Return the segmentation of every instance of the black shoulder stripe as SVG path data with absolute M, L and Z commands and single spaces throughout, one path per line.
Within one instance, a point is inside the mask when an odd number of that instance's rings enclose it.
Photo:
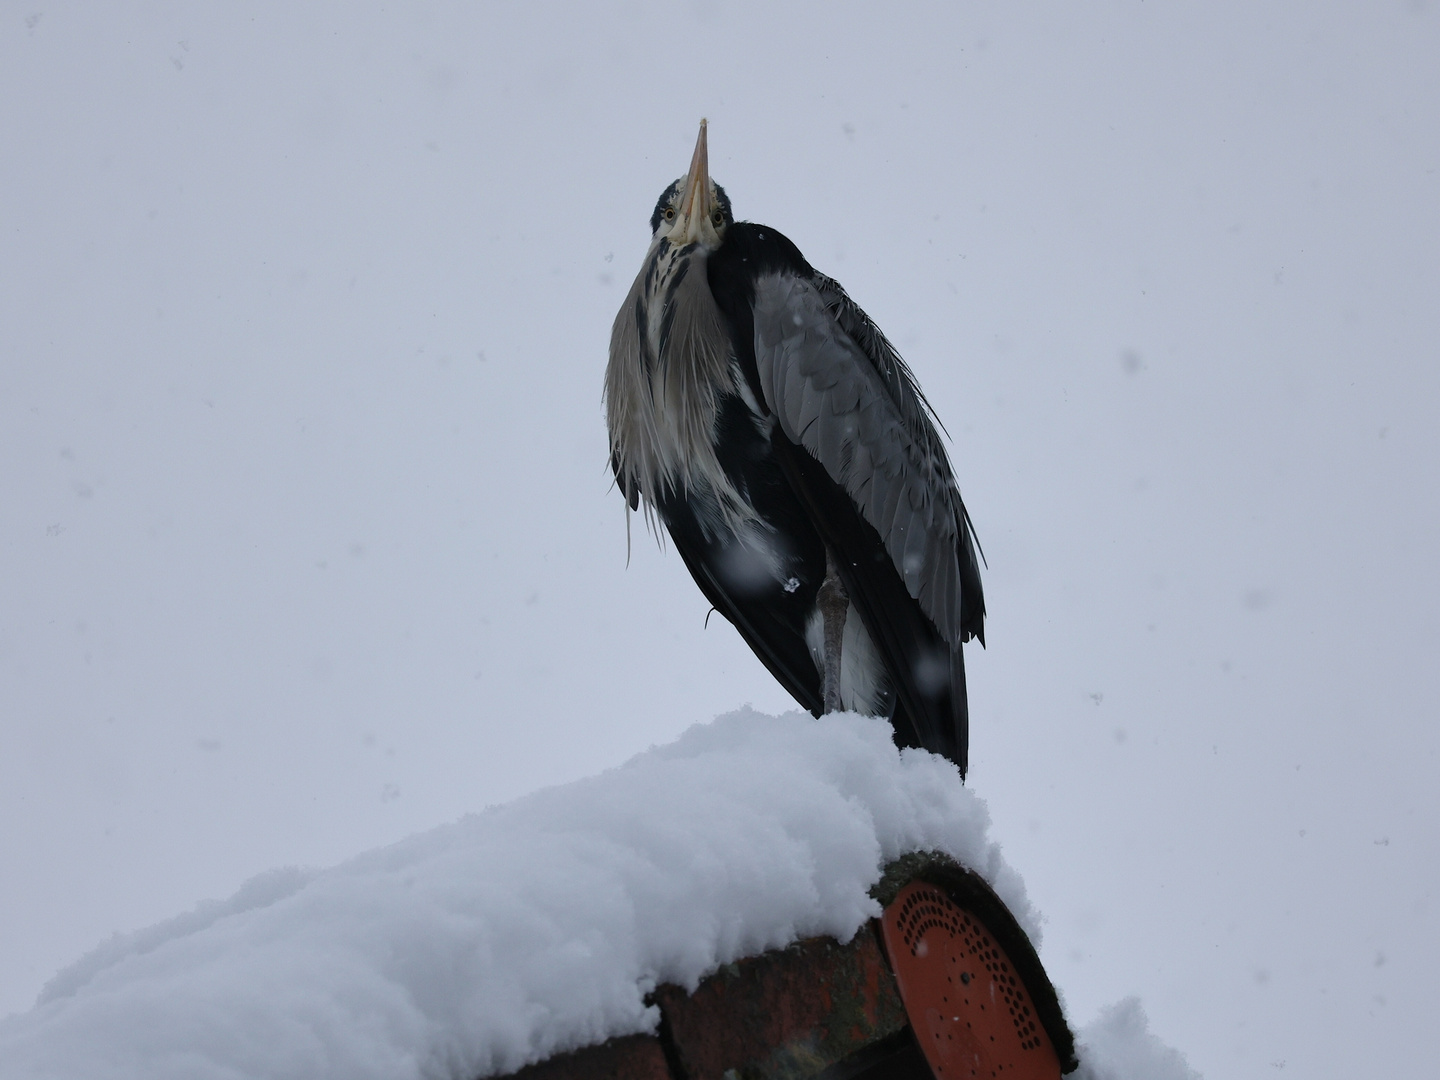
M 790 273 L 810 280 L 816 273 L 792 242 L 782 234 L 769 227 L 748 222 L 736 222 L 728 228 L 721 246 L 708 258 L 707 275 L 712 294 L 728 324 L 735 346 L 738 363 L 755 400 L 763 405 L 765 398 L 760 382 L 754 350 L 754 328 L 753 309 L 756 279 L 767 273 Z

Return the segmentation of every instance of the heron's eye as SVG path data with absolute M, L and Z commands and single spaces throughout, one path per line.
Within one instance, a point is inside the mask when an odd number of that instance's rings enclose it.
M 664 211 L 664 216 L 667 221 L 675 219 L 675 211 L 673 207 L 669 207 Z

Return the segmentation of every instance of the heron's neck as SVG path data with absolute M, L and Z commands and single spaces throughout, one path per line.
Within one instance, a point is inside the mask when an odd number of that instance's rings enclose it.
M 723 317 L 710 291 L 706 270 L 707 250 L 699 245 L 677 247 L 662 239 L 653 247 L 621 313 L 633 312 L 634 344 L 618 339 L 612 346 L 611 368 L 607 376 L 607 412 L 610 422 L 612 451 L 647 503 L 654 505 L 669 495 L 715 501 L 716 516 L 733 526 L 753 515 L 720 466 L 715 445 L 720 397 L 737 389 L 732 343 Z M 617 319 L 617 331 L 628 337 L 630 329 Z

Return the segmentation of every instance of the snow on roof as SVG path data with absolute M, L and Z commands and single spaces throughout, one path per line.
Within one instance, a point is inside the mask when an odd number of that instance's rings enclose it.
M 33 1011 L 0 1021 L 0 1075 L 7 1077 L 164 1078 L 471 1078 L 500 1073 L 610 1036 L 652 1030 L 658 1017 L 644 996 L 661 982 L 692 987 L 720 965 L 816 934 L 847 941 L 880 909 L 868 893 L 886 863 L 912 850 L 939 850 L 984 874 L 1038 944 L 1038 924 L 1019 879 L 987 839 L 988 811 L 946 760 L 918 750 L 896 751 L 887 722 L 855 716 L 762 715 L 746 709 L 704 724 L 599 776 L 532 794 L 322 871 L 280 870 L 254 879 L 231 898 L 105 943 L 51 980 Z
M 1081 1065 L 1066 1080 L 1201 1080 L 1200 1074 L 1193 1070 L 1180 1052 L 1166 1045 L 1149 1030 L 1147 1017 L 1138 998 L 1130 997 L 1103 1009 L 1095 1020 L 1077 1034 L 1077 1050 Z

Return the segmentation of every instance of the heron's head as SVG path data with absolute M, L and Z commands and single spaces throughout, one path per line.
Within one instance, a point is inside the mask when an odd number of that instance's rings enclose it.
M 722 188 L 711 180 L 708 170 L 707 123 L 702 119 L 696 146 L 688 173 L 668 187 L 659 200 L 651 219 L 652 233 L 655 238 L 664 238 L 679 246 L 698 242 L 711 249 L 718 247 L 726 230 L 734 222 L 730 201 Z

